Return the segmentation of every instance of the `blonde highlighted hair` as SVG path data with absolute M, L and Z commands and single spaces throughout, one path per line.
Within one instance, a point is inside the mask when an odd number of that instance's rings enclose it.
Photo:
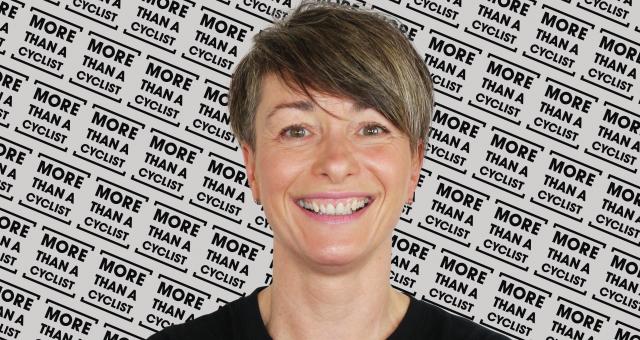
M 229 93 L 230 126 L 239 143 L 246 143 L 255 151 L 255 117 L 260 98 L 262 78 L 272 72 L 293 90 L 300 89 L 313 101 L 308 89 L 325 94 L 352 99 L 358 107 L 376 109 L 409 138 L 412 155 L 421 141 L 426 145 L 433 107 L 433 87 L 430 74 L 424 62 L 410 42 L 391 21 L 388 17 L 372 10 L 330 3 L 304 0 L 283 19 L 253 36 L 253 46 L 238 64 L 232 75 Z

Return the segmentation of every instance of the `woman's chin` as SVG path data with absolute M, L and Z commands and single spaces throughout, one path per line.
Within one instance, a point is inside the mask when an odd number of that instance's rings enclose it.
M 307 250 L 306 257 L 318 268 L 338 270 L 341 268 L 351 267 L 355 264 L 362 258 L 364 249 L 356 245 L 334 244 L 315 245 Z

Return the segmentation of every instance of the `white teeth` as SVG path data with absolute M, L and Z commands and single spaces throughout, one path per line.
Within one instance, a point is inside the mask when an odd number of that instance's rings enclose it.
M 334 206 L 330 203 L 326 205 L 326 213 L 328 214 L 332 214 L 332 215 L 336 213 Z
M 339 201 L 335 207 L 332 203 L 324 204 L 318 204 L 317 202 L 313 201 L 298 200 L 297 204 L 306 209 L 311 210 L 317 213 L 328 215 L 345 215 L 350 214 L 357 210 L 361 208 L 369 202 L 369 198 L 365 198 L 363 199 L 355 199 L 351 200 L 346 203 L 340 202 Z

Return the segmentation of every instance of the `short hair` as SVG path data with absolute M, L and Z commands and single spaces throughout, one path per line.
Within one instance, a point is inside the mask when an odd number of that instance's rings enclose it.
M 433 106 L 433 88 L 431 76 L 424 62 L 410 42 L 389 17 L 371 10 L 326 2 L 302 0 L 300 4 L 284 18 L 253 36 L 253 46 L 238 64 L 231 77 L 229 100 L 230 126 L 239 143 L 247 143 L 255 152 L 255 115 L 261 96 L 261 83 L 265 75 L 273 73 L 295 92 L 301 90 L 315 102 L 308 89 L 320 93 L 353 100 L 357 107 L 375 109 L 409 138 L 412 156 L 421 139 L 426 147 Z

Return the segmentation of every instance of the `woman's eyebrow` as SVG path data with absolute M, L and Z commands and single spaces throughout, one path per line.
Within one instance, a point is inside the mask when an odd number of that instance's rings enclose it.
M 297 101 L 281 103 L 275 106 L 268 114 L 266 119 L 268 120 L 275 114 L 280 110 L 286 108 L 291 108 L 307 112 L 312 111 L 315 105 L 315 104 L 310 101 L 306 100 L 297 100 Z M 355 102 L 352 109 L 356 112 L 361 112 L 370 107 L 359 102 Z
M 276 113 L 280 110 L 286 108 L 293 108 L 302 111 L 311 111 L 315 105 L 309 101 L 305 100 L 299 100 L 297 101 L 281 103 L 275 106 L 267 116 L 267 120 Z

